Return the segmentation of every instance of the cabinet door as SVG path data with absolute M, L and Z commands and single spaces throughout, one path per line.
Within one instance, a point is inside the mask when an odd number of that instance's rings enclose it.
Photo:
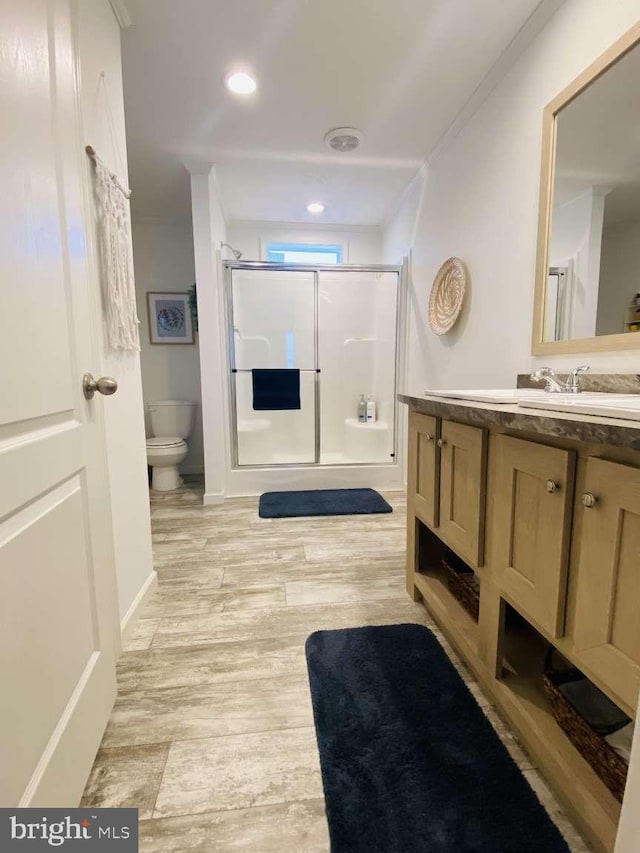
M 414 513 L 432 527 L 438 526 L 438 504 L 440 473 L 440 452 L 437 445 L 438 433 L 438 422 L 436 418 L 412 412 L 410 416 L 409 437 L 408 490 Z
M 510 437 L 499 435 L 491 439 L 491 500 L 493 505 L 491 564 L 498 586 L 522 613 L 529 616 L 552 638 L 563 636 L 564 628 L 571 519 L 573 503 L 575 456 L 573 452 Z
M 443 420 L 439 442 L 441 449 L 440 517 L 440 535 L 445 542 L 475 566 L 482 566 L 484 553 L 484 523 L 485 511 L 487 430 Z
M 608 686 L 631 708 L 636 708 L 640 680 L 640 470 L 591 457 L 587 462 L 584 493 L 582 497 L 582 537 L 577 568 L 574 637 L 574 654 L 599 678 Z

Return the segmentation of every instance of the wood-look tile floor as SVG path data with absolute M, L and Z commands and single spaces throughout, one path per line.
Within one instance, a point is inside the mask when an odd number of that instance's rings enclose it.
M 205 853 L 237 851 L 256 853 L 303 853 L 329 850 L 322 788 L 304 654 L 304 640 L 313 630 L 414 621 L 431 627 L 575 853 L 588 850 L 516 740 L 419 604 L 411 602 L 404 589 L 405 531 L 405 493 L 384 493 L 395 512 L 386 515 L 272 520 L 259 519 L 256 498 L 233 499 L 220 506 L 202 506 L 200 486 L 189 483 L 176 492 L 151 495 L 154 558 L 160 581 L 118 663 L 119 694 L 84 794 L 83 806 L 139 807 L 141 853 Z

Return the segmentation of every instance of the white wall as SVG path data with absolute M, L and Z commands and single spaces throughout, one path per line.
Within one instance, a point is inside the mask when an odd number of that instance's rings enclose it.
M 343 245 L 343 263 L 354 264 L 377 264 L 382 262 L 382 235 L 380 229 L 372 227 L 356 226 L 349 227 L 312 225 L 301 223 L 247 222 L 230 222 L 227 229 L 228 242 L 243 253 L 243 260 L 266 260 L 266 242 L 300 242 L 337 245 Z M 227 259 L 233 259 L 230 252 L 227 248 L 223 257 Z
M 409 326 L 407 390 L 419 392 L 428 387 L 512 387 L 517 372 L 528 372 L 538 362 L 530 356 L 541 149 L 542 109 L 620 35 L 639 20 L 640 0 L 567 0 L 529 47 L 519 57 L 468 121 L 446 137 L 427 167 L 421 202 L 414 226 Z M 472 282 L 463 315 L 451 334 L 438 339 L 427 327 L 428 298 L 433 279 L 441 263 L 453 254 L 464 259 Z M 586 360 L 597 370 L 637 370 L 637 352 L 544 358 L 558 369 Z M 384 245 L 390 244 L 390 230 L 399 220 L 402 210 L 386 230 Z M 415 199 L 409 198 L 405 204 L 415 206 Z
M 203 448 L 205 472 L 205 503 L 222 502 L 226 493 L 227 450 L 229 439 L 227 377 L 227 361 L 224 337 L 225 319 L 223 280 L 219 247 L 227 238 L 225 218 L 214 167 L 201 172 L 193 171 L 191 177 L 192 215 L 196 280 L 198 284 L 199 344 L 200 348 L 202 417 L 204 433 Z
M 105 401 L 104 409 L 120 614 L 123 632 L 131 626 L 139 605 L 156 581 L 152 560 L 140 360 L 139 353 L 117 355 L 107 352 L 103 344 L 102 373 L 117 378 L 119 386 L 115 396 Z M 82 83 L 81 98 L 82 121 L 85 140 L 91 144 L 111 170 L 117 173 L 122 183 L 128 185 L 120 45 L 120 29 L 108 0 L 83 0 L 77 4 L 78 14 L 80 66 Z M 97 236 L 94 232 L 89 255 L 97 281 Z
M 602 245 L 600 279 L 600 296 L 598 304 L 598 321 L 597 330 L 598 334 L 610 334 L 624 331 L 625 311 L 632 301 L 636 293 L 640 291 L 640 222 L 630 222 L 604 230 Z
M 187 291 L 195 281 L 193 234 L 191 224 L 133 221 L 133 242 L 138 314 L 141 321 L 141 361 L 143 393 L 145 405 L 155 400 L 190 400 L 198 403 L 193 434 L 188 441 L 189 453 L 179 469 L 185 473 L 200 473 L 204 471 L 202 434 L 200 364 L 197 334 L 194 345 L 154 345 L 150 344 L 146 293 L 158 291 L 179 292 Z M 148 415 L 145 411 L 147 434 L 151 434 Z

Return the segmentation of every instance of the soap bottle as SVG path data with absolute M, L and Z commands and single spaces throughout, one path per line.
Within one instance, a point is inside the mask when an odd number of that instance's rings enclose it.
M 372 395 L 368 395 L 366 407 L 366 419 L 367 423 L 372 423 L 376 421 L 376 406 L 375 402 L 372 397 Z
M 364 394 L 361 394 L 360 399 L 358 403 L 358 423 L 365 423 L 367 419 L 367 405 L 365 401 Z

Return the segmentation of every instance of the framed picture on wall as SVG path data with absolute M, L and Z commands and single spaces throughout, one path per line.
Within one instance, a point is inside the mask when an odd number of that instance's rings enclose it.
M 165 344 L 170 345 L 194 343 L 194 334 L 188 292 L 147 292 L 147 302 L 150 340 L 151 344 Z

